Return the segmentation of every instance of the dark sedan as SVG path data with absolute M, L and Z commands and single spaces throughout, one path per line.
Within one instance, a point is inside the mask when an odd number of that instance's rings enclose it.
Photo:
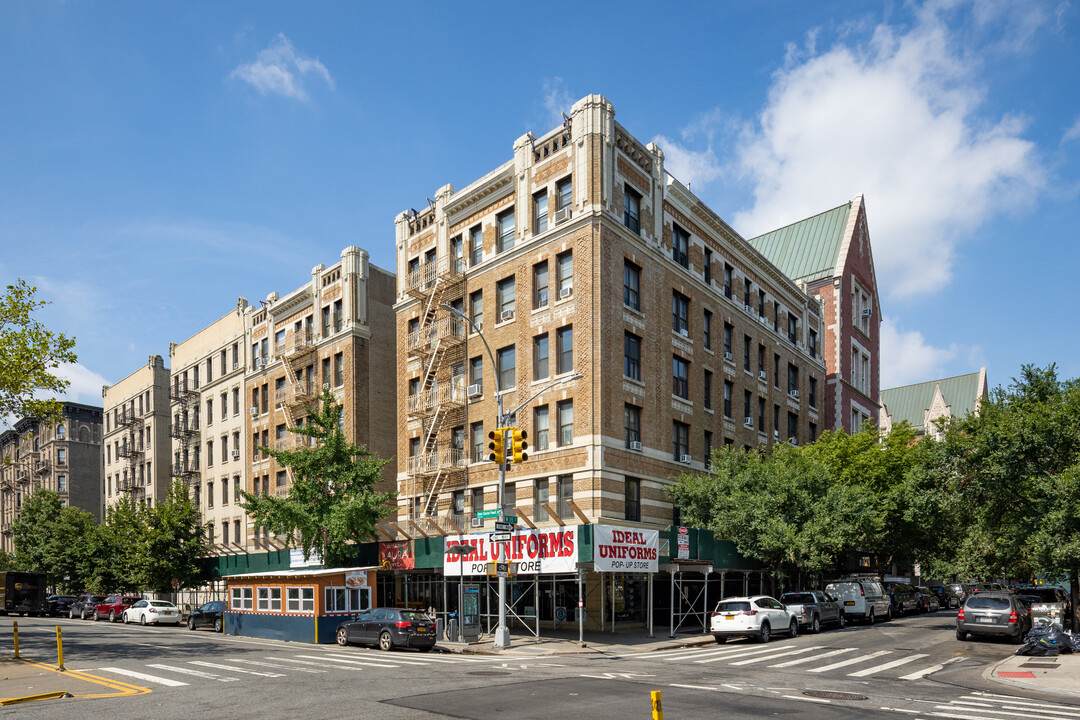
M 429 651 L 434 647 L 436 640 L 436 624 L 426 613 L 406 609 L 378 608 L 362 613 L 353 620 L 341 623 L 337 628 L 336 637 L 338 645 L 346 646 L 352 643 L 377 645 L 381 650 L 390 650 L 396 647 L 412 647 L 424 651 Z
M 76 600 L 76 596 L 66 595 L 50 595 L 47 599 L 47 614 L 50 616 L 59 616 L 68 615 L 71 607 Z
M 211 627 L 215 632 L 222 633 L 223 625 L 223 614 L 227 608 L 224 601 L 212 601 L 206 603 L 192 611 L 188 617 L 187 622 L 187 626 L 189 630 L 195 630 L 201 627 Z
M 106 599 L 105 595 L 85 594 L 79 596 L 72 604 L 69 608 L 68 615 L 71 620 L 77 617 L 84 620 L 92 616 L 95 606 Z

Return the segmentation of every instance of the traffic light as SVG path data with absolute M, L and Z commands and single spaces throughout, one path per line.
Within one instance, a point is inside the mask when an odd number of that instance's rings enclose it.
M 489 461 L 501 464 L 505 462 L 504 433 L 504 428 L 497 428 L 488 434 L 490 440 L 489 444 L 489 448 L 492 452 L 488 456 Z
M 525 451 L 528 449 L 528 443 L 525 441 L 527 437 L 527 432 L 516 427 L 512 429 L 513 438 L 512 445 L 512 457 L 514 463 L 521 463 L 527 460 L 528 456 Z

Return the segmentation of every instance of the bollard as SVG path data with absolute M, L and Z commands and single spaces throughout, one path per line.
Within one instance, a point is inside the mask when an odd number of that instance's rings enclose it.
M 661 695 L 661 691 L 651 691 L 652 709 L 652 716 L 653 720 L 663 720 L 663 715 Z
M 14 643 L 14 658 L 17 659 L 19 658 L 19 646 L 18 625 L 17 621 L 13 621 Z
M 65 670 L 63 659 L 62 639 L 61 632 L 61 626 L 56 626 L 57 645 L 58 661 L 58 670 L 62 672 Z

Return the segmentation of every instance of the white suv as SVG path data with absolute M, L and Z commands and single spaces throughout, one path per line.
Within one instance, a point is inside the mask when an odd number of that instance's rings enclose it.
M 711 616 L 711 631 L 717 643 L 724 643 L 728 637 L 750 637 L 764 643 L 768 642 L 773 632 L 786 632 L 792 639 L 798 635 L 799 624 L 798 617 L 777 600 L 769 596 L 759 596 L 725 598 L 718 603 Z
M 878 581 L 861 580 L 831 582 L 826 586 L 825 590 L 840 600 L 843 610 L 849 621 L 860 620 L 872 625 L 878 620 L 888 620 L 892 617 L 890 600 L 882 585 Z

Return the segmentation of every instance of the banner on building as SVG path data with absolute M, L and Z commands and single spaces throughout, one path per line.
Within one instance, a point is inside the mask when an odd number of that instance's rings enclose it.
M 594 525 L 593 529 L 594 539 L 594 569 L 599 572 L 631 572 L 654 573 L 658 572 L 659 541 L 659 530 L 621 528 L 604 525 Z
M 323 564 L 321 556 L 318 552 L 312 551 L 310 557 L 305 559 L 303 549 L 295 548 L 290 550 L 290 568 L 302 568 L 321 567 Z
M 407 570 L 415 568 L 415 558 L 412 540 L 394 542 L 379 542 L 379 564 L 385 570 Z
M 531 529 L 512 532 L 510 541 L 490 542 L 488 534 L 476 534 L 461 536 L 446 536 L 445 546 L 465 543 L 473 546 L 473 551 L 460 557 L 444 553 L 444 576 L 464 576 L 487 575 L 489 562 L 516 563 L 518 575 L 531 575 L 541 573 L 575 573 L 577 569 L 580 526 L 565 526 L 551 529 Z
M 345 573 L 345 587 L 354 589 L 368 588 L 368 575 L 366 570 L 360 571 L 351 571 Z

